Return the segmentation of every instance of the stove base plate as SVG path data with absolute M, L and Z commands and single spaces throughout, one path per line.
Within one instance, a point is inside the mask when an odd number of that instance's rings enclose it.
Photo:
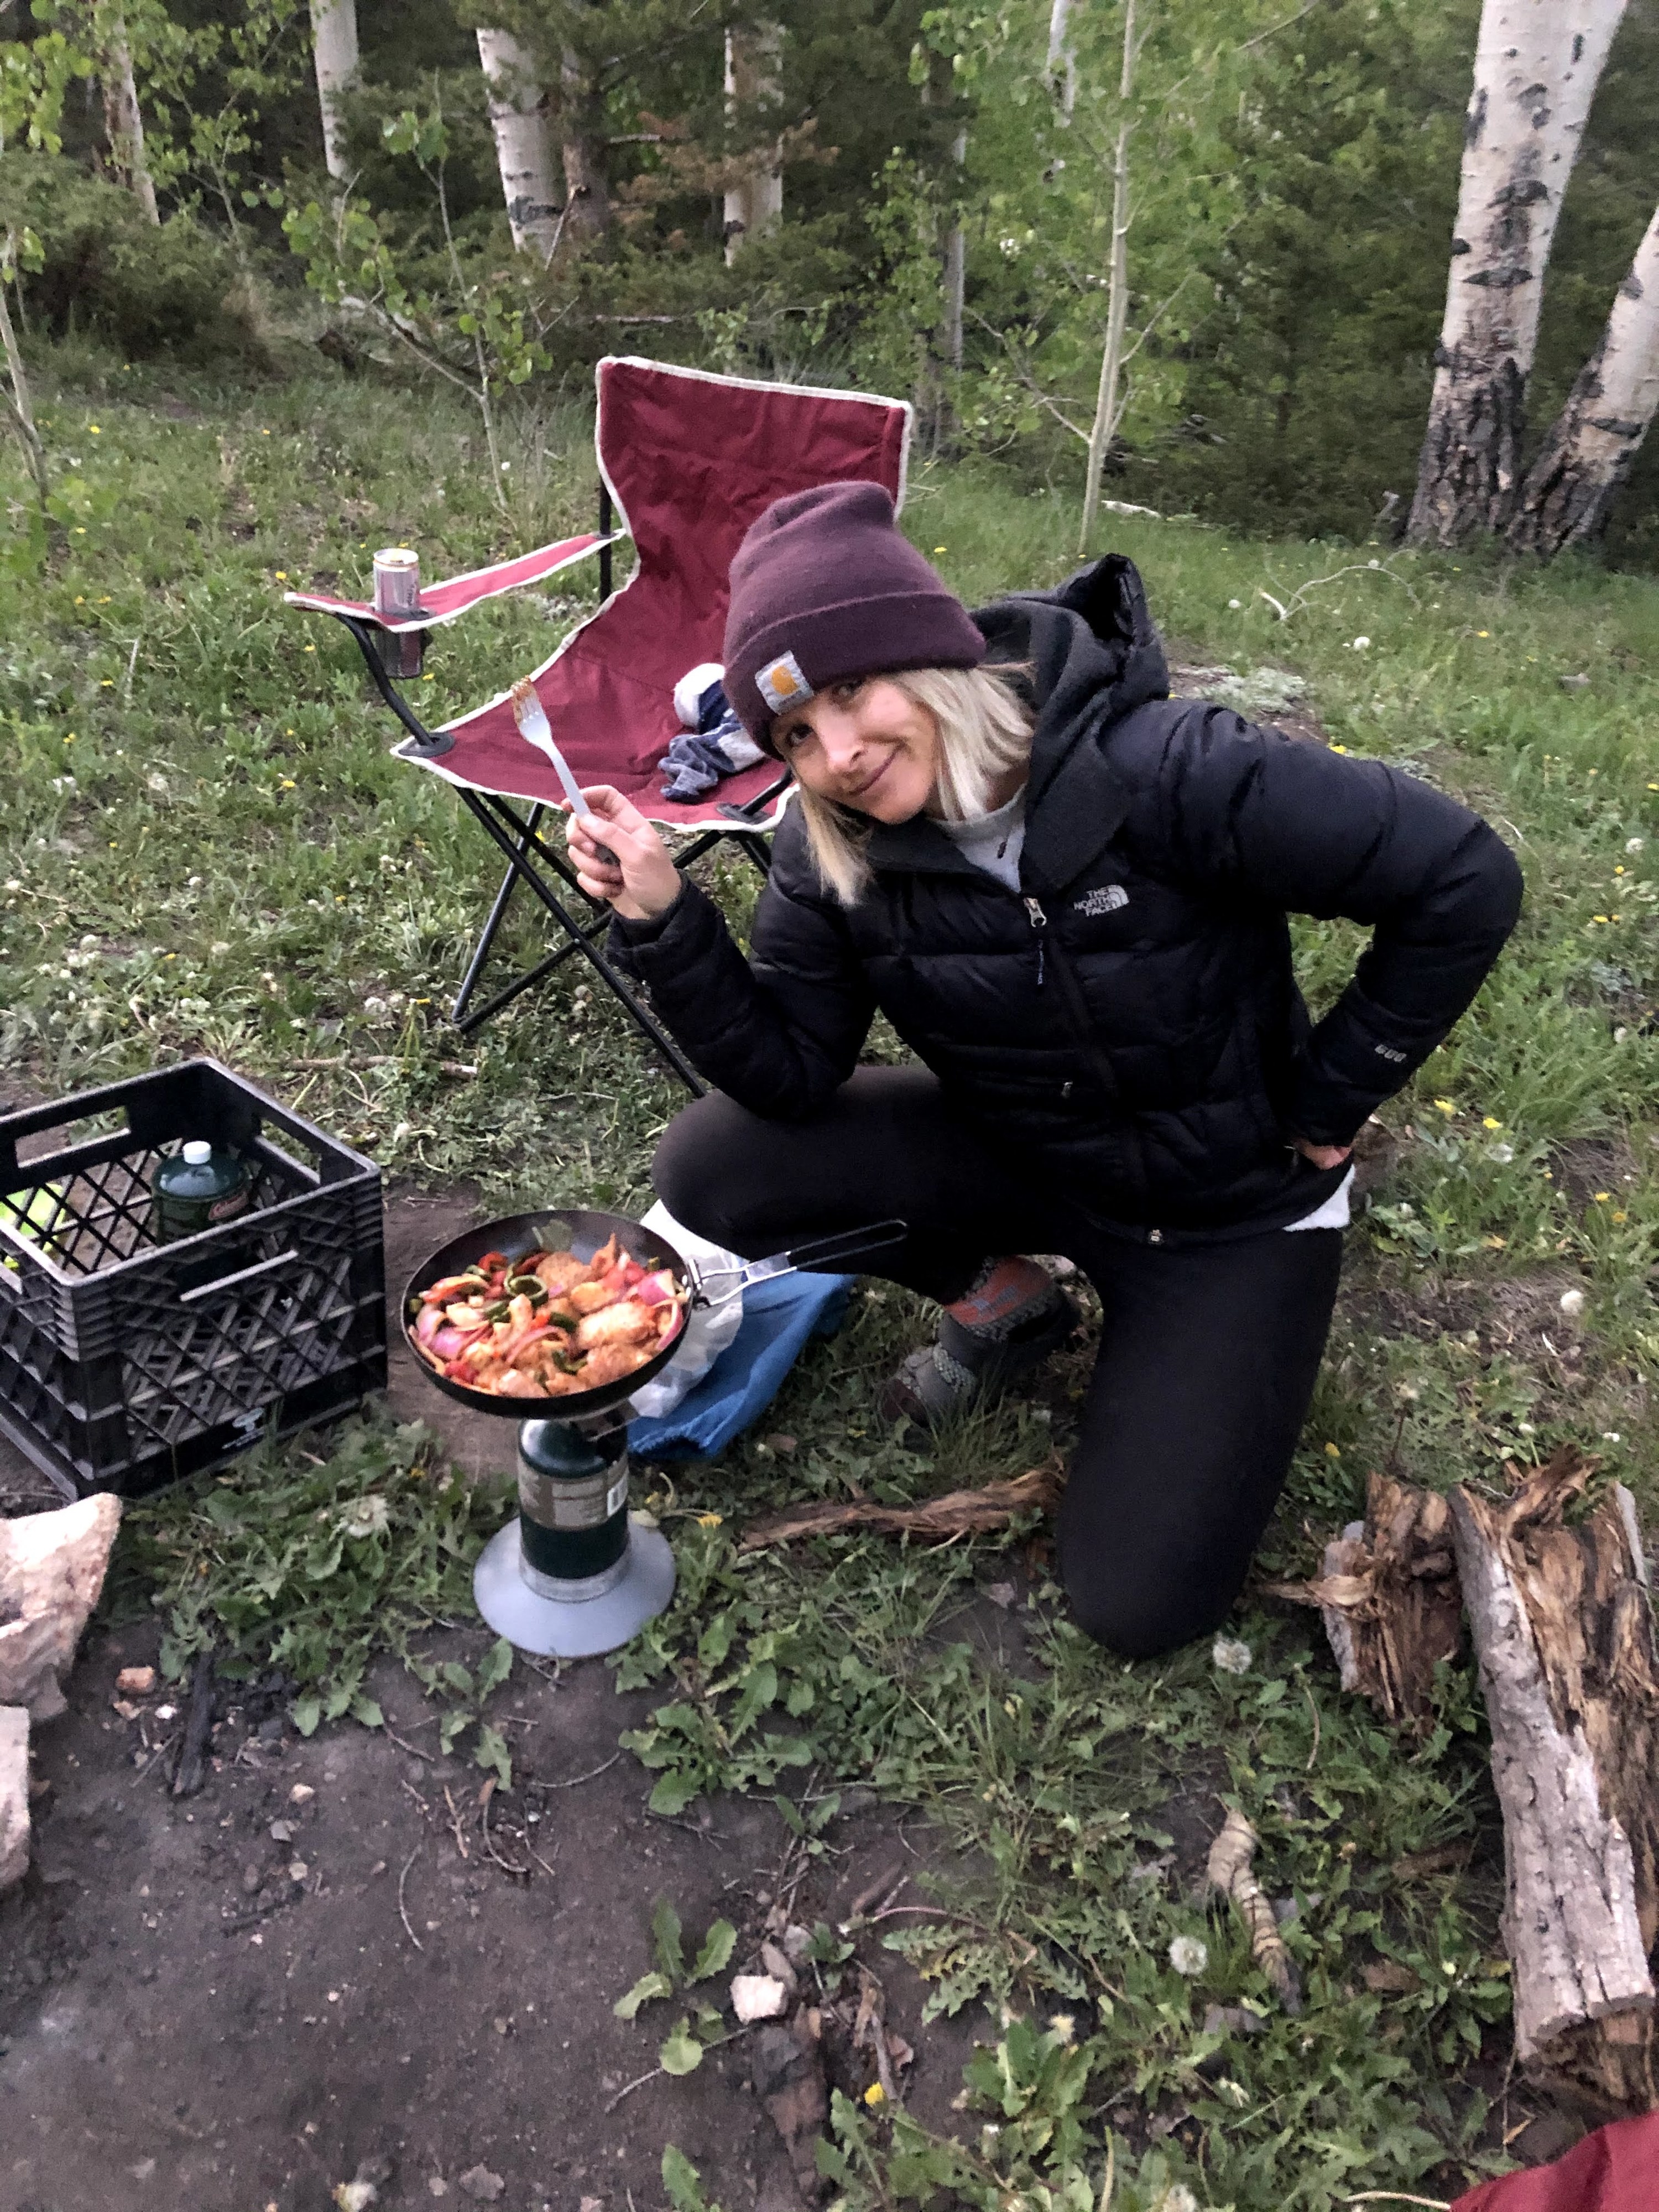
M 672 1548 L 659 1531 L 630 1526 L 624 1573 L 595 1595 L 566 1600 L 541 1595 L 526 1582 L 517 1516 L 487 1544 L 475 1567 L 473 1596 L 485 1623 L 517 1648 L 544 1657 L 572 1658 L 604 1655 L 621 1647 L 669 1605 L 677 1577 Z M 596 1583 L 608 1583 L 609 1575 L 592 1578 Z M 574 1583 L 572 1590 L 580 1592 L 588 1585 Z

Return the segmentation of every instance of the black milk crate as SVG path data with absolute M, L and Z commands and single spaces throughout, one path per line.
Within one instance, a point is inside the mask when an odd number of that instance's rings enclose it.
M 133 1495 L 231 1458 L 263 1434 L 283 1434 L 348 1410 L 386 1382 L 382 1205 L 379 1169 L 214 1060 L 201 1059 L 0 1119 L 0 1429 L 70 1496 L 100 1488 Z M 254 1169 L 250 1208 L 236 1218 L 179 1242 L 158 1243 L 151 1223 L 152 1183 L 161 1160 L 191 1138 L 238 1150 Z

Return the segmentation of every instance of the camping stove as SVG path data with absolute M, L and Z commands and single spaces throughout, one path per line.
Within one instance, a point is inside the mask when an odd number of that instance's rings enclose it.
M 629 1523 L 626 1408 L 568 1419 L 531 1419 L 520 1423 L 518 1442 L 519 1516 L 489 1542 L 474 1568 L 474 1598 L 486 1623 L 519 1648 L 546 1657 L 574 1658 L 608 1653 L 624 1644 L 667 1606 L 675 1587 L 672 1547 L 659 1532 Z

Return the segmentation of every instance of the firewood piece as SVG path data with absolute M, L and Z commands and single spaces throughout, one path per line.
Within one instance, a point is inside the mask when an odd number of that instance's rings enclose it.
M 199 1653 L 194 1668 L 181 1749 L 173 1784 L 173 1796 L 197 1795 L 203 1787 L 211 1740 L 215 1691 L 215 1661 L 211 1649 Z
M 1231 1899 L 1249 1929 L 1252 1954 L 1289 2014 L 1297 2016 L 1303 2006 L 1295 1966 L 1283 1941 L 1270 1902 L 1255 1879 L 1251 1865 L 1260 1840 L 1250 1821 L 1240 1810 L 1231 1809 L 1207 1854 L 1206 1874 L 1209 1883 Z
M 1455 1655 L 1460 1644 L 1462 1608 L 1452 1547 L 1449 1509 L 1445 1498 L 1375 1471 L 1369 1478 L 1366 1520 L 1351 1525 L 1326 1548 L 1322 1577 L 1310 1584 L 1270 1585 L 1270 1594 L 1320 1607 L 1344 1688 L 1365 1694 L 1389 1722 L 1422 1727 L 1429 1721 L 1435 1665 Z
M 1499 1504 L 1459 1487 L 1450 1499 L 1458 1561 L 1491 1724 L 1492 1773 L 1504 1814 L 1507 1896 L 1502 1936 L 1513 1966 L 1516 2055 L 1528 2076 L 1594 2113 L 1646 2109 L 1655 2103 L 1655 1988 L 1648 1964 L 1659 1923 L 1659 1664 L 1632 1500 L 1615 1487 L 1575 1527 L 1565 1525 L 1565 1509 L 1581 1494 L 1594 1464 L 1567 1446 Z
M 975 1490 L 956 1492 L 911 1508 L 890 1507 L 868 1500 L 805 1505 L 763 1517 L 744 1529 L 738 1548 L 744 1549 L 860 1528 L 942 1539 L 963 1534 L 985 1532 L 1006 1527 L 1015 1516 L 1038 1510 L 1052 1510 L 1061 1490 L 1058 1470 L 1048 1468 L 1032 1470 L 1017 1478 L 990 1483 Z

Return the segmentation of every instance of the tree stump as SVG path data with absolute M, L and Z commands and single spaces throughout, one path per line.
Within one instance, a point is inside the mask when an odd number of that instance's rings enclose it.
M 1630 1493 L 1617 1486 L 1573 1527 L 1564 1517 L 1595 1466 L 1567 1447 L 1498 1504 L 1459 1487 L 1450 1499 L 1457 1562 L 1492 1732 L 1492 1772 L 1504 1816 L 1507 1894 L 1502 1931 L 1513 1968 L 1516 2056 L 1528 2077 L 1599 2116 L 1655 2106 L 1655 1990 L 1649 1961 L 1659 1929 L 1659 1674 L 1645 1565 Z

